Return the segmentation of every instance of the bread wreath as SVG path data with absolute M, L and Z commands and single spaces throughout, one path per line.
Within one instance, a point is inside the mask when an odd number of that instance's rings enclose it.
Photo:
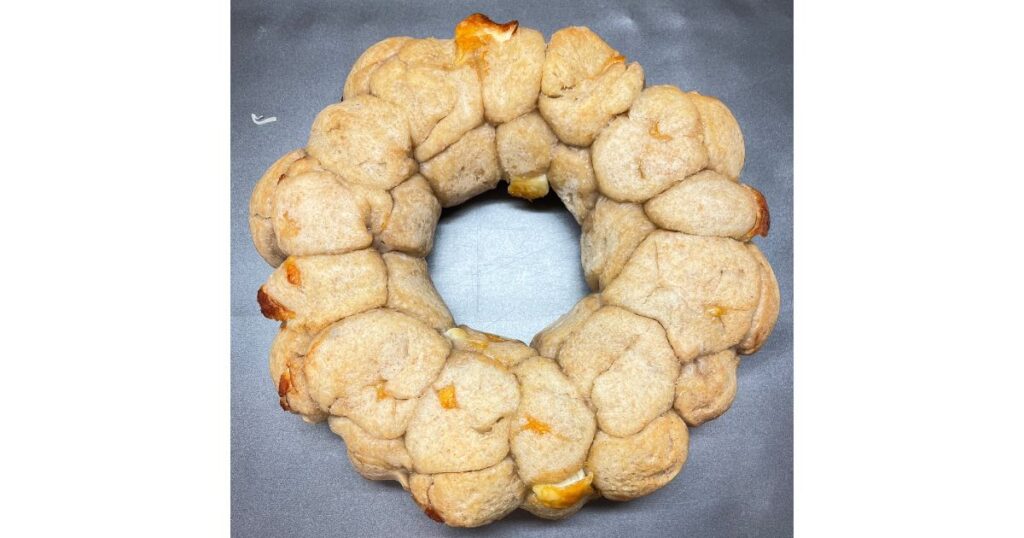
M 566 518 L 596 496 L 623 501 L 649 494 L 675 478 L 687 457 L 689 429 L 726 412 L 736 393 L 738 356 L 755 352 L 770 334 L 779 311 L 779 289 L 770 265 L 751 239 L 768 232 L 769 218 L 764 196 L 738 181 L 744 160 L 743 137 L 731 111 L 717 99 L 669 86 L 644 87 L 644 73 L 586 27 L 559 29 L 546 44 L 540 32 L 474 14 L 457 24 L 453 39 L 391 37 L 368 48 L 348 73 L 342 102 L 331 104 L 317 115 L 306 147 L 279 158 L 256 184 L 250 204 L 250 226 L 257 251 L 276 269 L 257 293 L 263 315 L 282 324 L 271 350 L 270 370 L 283 408 L 311 422 L 324 421 L 345 441 L 352 464 L 366 479 L 399 481 L 430 517 L 453 526 L 474 527 L 492 522 L 521 507 L 543 518 Z M 581 254 L 586 280 L 594 292 L 526 344 L 457 325 L 430 280 L 425 261 L 441 211 L 497 186 L 504 179 L 510 194 L 533 201 L 553 189 L 582 227 Z

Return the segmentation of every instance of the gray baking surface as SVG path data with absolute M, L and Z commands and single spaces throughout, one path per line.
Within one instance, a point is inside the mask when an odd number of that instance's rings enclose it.
M 783 536 L 792 534 L 792 168 L 792 6 L 790 2 L 474 2 L 343 2 L 236 0 L 232 1 L 231 68 L 232 309 L 231 314 L 231 523 L 234 536 L 431 536 L 475 534 L 557 536 Z M 739 372 L 739 393 L 731 409 L 721 418 L 691 430 L 689 459 L 677 479 L 649 496 L 627 503 L 596 501 L 568 520 L 549 523 L 520 510 L 492 525 L 476 530 L 452 529 L 428 520 L 398 484 L 366 481 L 350 467 L 342 441 L 322 425 L 309 425 L 279 408 L 266 356 L 279 324 L 261 317 L 254 295 L 271 270 L 252 248 L 246 220 L 250 189 L 268 165 L 289 150 L 303 146 L 316 112 L 339 98 L 348 69 L 365 48 L 391 35 L 450 37 L 456 22 L 477 10 L 499 21 L 514 19 L 549 36 L 562 26 L 588 25 L 624 55 L 643 64 L 648 85 L 669 84 L 722 98 L 739 120 L 746 140 L 746 165 L 741 179 L 764 192 L 771 210 L 771 234 L 756 240 L 774 266 L 782 291 L 782 311 L 774 333 L 759 353 L 743 360 Z M 565 312 L 587 292 L 579 261 L 579 228 L 554 195 L 532 204 L 510 197 L 500 188 L 442 214 L 429 264 L 433 280 L 459 323 L 529 342 L 535 333 Z M 277 121 L 256 126 L 250 114 L 276 117 Z

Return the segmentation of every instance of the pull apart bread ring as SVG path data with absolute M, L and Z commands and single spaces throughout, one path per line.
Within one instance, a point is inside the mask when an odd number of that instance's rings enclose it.
M 276 269 L 257 293 L 263 315 L 282 324 L 270 352 L 270 371 L 283 408 L 310 422 L 325 421 L 344 440 L 353 467 L 369 480 L 398 480 L 431 519 L 467 528 L 491 523 L 519 507 L 550 520 L 572 516 L 590 499 L 630 500 L 657 491 L 680 472 L 688 453 L 688 429 L 725 413 L 736 395 L 739 355 L 755 353 L 768 337 L 779 313 L 780 292 L 771 267 L 751 238 L 769 232 L 766 200 L 757 190 L 738 182 L 744 159 L 743 136 L 730 110 L 717 99 L 669 86 L 644 87 L 644 73 L 586 27 L 559 29 L 546 44 L 540 32 L 474 14 L 458 24 L 452 39 L 393 37 L 371 46 L 357 61 L 344 84 L 344 99 L 319 112 L 305 147 L 277 159 L 255 186 L 250 205 L 250 228 L 257 251 Z M 592 293 L 527 344 L 458 326 L 430 280 L 426 262 L 441 211 L 495 187 L 506 180 L 510 195 L 532 200 L 554 191 L 581 225 L 582 266 Z

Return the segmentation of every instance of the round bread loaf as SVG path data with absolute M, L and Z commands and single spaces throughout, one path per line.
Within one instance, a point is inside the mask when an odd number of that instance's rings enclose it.
M 253 188 L 249 220 L 256 251 L 276 269 L 256 294 L 264 316 L 282 323 L 270 353 L 270 372 L 283 408 L 310 422 L 324 421 L 344 440 L 353 468 L 370 480 L 398 480 L 429 517 L 453 526 L 472 527 L 491 523 L 519 507 L 549 520 L 572 516 L 590 499 L 630 500 L 665 486 L 682 470 L 688 451 L 689 430 L 726 412 L 736 393 L 739 356 L 756 352 L 770 334 L 779 312 L 780 292 L 770 265 L 751 239 L 769 232 L 768 206 L 759 191 L 738 182 L 744 159 L 743 136 L 730 110 L 717 99 L 669 86 L 644 87 L 644 72 L 587 28 L 573 27 L 556 31 L 547 43 L 539 32 L 474 14 L 456 25 L 453 39 L 388 38 L 370 47 L 357 61 L 344 84 L 344 101 L 327 106 L 315 119 L 307 145 L 276 160 Z M 430 280 L 426 262 L 441 211 L 496 187 L 503 180 L 511 195 L 533 201 L 553 190 L 580 224 L 582 266 L 592 293 L 534 338 L 531 345 L 458 326 Z

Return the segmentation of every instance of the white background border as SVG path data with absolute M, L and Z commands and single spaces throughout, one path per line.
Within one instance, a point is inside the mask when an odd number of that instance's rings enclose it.
M 1021 9 L 1012 3 L 864 2 L 849 4 L 798 1 L 795 17 L 796 301 L 796 529 L 799 536 L 927 535 L 980 536 L 1020 533 L 1022 466 L 1022 264 L 1020 258 L 1023 106 Z M 20 4 L 3 8 L 4 126 L 4 307 L 4 529 L 12 535 L 81 534 L 91 529 L 109 535 L 222 536 L 228 534 L 229 6 L 190 0 L 166 6 L 132 2 Z
M 1019 164 L 1024 121 L 1021 11 L 1017 3 L 866 2 L 844 3 L 797 1 L 795 17 L 795 511 L 798 536 L 1021 536 L 1022 426 L 1024 366 L 1021 348 L 1024 265 L 1020 258 L 1023 173 Z

